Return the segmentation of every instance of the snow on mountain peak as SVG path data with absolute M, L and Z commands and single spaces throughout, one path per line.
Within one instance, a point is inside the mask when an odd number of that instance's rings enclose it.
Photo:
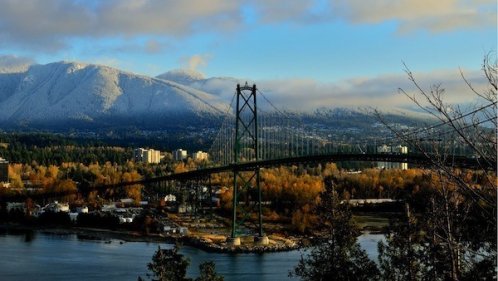
M 23 73 L 0 73 L 0 122 L 7 124 L 15 124 L 21 122 L 31 124 L 49 124 L 62 121 L 76 121 L 103 122 L 119 120 L 129 120 L 129 122 L 145 122 L 145 120 L 169 120 L 173 122 L 182 116 L 216 116 L 220 114 L 223 108 L 218 99 L 212 95 L 199 90 L 172 82 L 133 74 L 110 67 L 90 64 L 70 62 L 57 62 L 44 65 L 33 65 Z M 201 77 L 197 74 L 189 73 L 185 77 Z

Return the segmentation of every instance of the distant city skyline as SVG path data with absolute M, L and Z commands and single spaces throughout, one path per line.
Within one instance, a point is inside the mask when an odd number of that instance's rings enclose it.
M 438 78 L 440 82 L 452 89 L 462 89 L 462 84 L 455 85 L 460 69 L 472 79 L 478 80 L 483 57 L 490 52 L 496 54 L 497 30 L 497 4 L 495 0 L 466 1 L 462 0 L 390 0 L 366 2 L 359 0 L 306 0 L 289 2 L 281 0 L 261 1 L 242 1 L 220 0 L 213 1 L 93 0 L 28 0 L 22 1 L 0 0 L 0 65 L 25 61 L 43 64 L 64 60 L 107 65 L 142 75 L 155 76 L 173 69 L 188 69 L 201 72 L 207 77 L 228 76 L 272 84 L 288 84 L 318 92 L 338 90 L 342 93 L 361 91 L 363 83 L 372 84 L 382 92 L 393 94 L 405 79 L 403 63 L 423 78 Z

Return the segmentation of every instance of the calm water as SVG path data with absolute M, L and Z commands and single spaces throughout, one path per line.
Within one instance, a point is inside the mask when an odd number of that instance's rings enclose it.
M 116 240 L 112 240 L 110 244 L 103 241 L 80 240 L 76 235 L 57 235 L 35 232 L 29 233 L 12 234 L 0 233 L 0 280 L 62 280 L 66 281 L 79 280 L 137 280 L 138 274 L 145 278 L 146 270 L 146 265 L 159 245 L 163 248 L 171 248 L 171 244 L 165 244 L 138 242 L 128 242 L 121 244 Z M 235 280 L 288 280 L 288 271 L 295 266 L 301 255 L 299 251 L 259 254 L 223 254 L 209 253 L 190 247 L 184 246 L 181 251 L 186 256 L 190 258 L 191 264 L 189 272 L 189 276 L 197 276 L 199 263 L 211 260 L 215 262 L 217 271 L 224 276 L 226 281 Z M 369 235 L 359 236 L 359 242 L 372 258 L 377 258 L 377 241 L 382 240 L 382 235 Z

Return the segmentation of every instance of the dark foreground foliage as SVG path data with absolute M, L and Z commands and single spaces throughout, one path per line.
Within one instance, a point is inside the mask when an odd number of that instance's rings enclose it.
M 146 266 L 150 272 L 146 275 L 150 280 L 157 281 L 224 281 L 223 277 L 217 274 L 215 268 L 215 263 L 211 261 L 205 262 L 199 265 L 200 272 L 200 276 L 194 279 L 186 277 L 187 271 L 190 261 L 178 252 L 180 246 L 176 245 L 171 249 L 161 249 L 160 246 L 153 256 L 151 262 Z M 139 281 L 144 279 L 138 277 Z

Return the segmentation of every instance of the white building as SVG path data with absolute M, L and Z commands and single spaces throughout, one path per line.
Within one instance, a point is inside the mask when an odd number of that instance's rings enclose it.
M 172 194 L 169 194 L 165 196 L 164 199 L 165 202 L 176 202 L 176 196 Z
M 187 151 L 182 149 L 178 149 L 173 151 L 173 158 L 175 161 L 179 161 L 183 160 L 187 158 Z
M 43 208 L 43 211 L 49 211 L 57 213 L 60 212 L 64 212 L 68 213 L 70 211 L 68 203 L 60 203 L 57 201 L 52 202 L 54 203 L 50 203 Z
M 377 147 L 377 153 L 388 154 L 408 154 L 408 147 L 406 146 L 399 145 L 395 146 L 391 146 L 383 145 Z M 398 169 L 407 170 L 408 168 L 408 163 L 402 162 L 404 163 L 396 162 L 377 162 L 377 168 L 384 169 Z
M 200 151 L 196 151 L 198 152 L 194 152 L 192 155 L 193 160 L 199 160 L 199 161 L 203 160 L 207 160 L 208 158 L 208 153 L 206 152 Z
M 76 209 L 78 214 L 79 213 L 88 213 L 89 211 L 87 206 L 82 206 L 84 207 L 77 207 Z
M 385 153 L 402 154 L 407 154 L 408 152 L 408 147 L 399 145 L 397 146 L 390 146 L 383 144 L 385 145 L 379 146 L 377 148 L 377 153 Z
M 138 148 L 134 150 L 134 158 L 136 162 L 153 163 L 160 163 L 161 158 L 160 153 L 160 151 L 152 149 L 150 149 Z
M 69 215 L 70 219 L 72 222 L 76 222 L 78 217 L 79 213 L 76 212 L 72 213 L 74 212 L 70 212 Z
M 397 146 L 396 146 L 392 148 L 392 152 L 398 154 L 408 154 L 408 148 L 407 146 L 403 146 L 399 145 Z
M 25 211 L 25 203 L 23 202 L 7 202 L 7 212 L 18 211 L 24 213 Z
M 362 206 L 368 204 L 375 205 L 389 203 L 393 203 L 398 202 L 400 201 L 388 198 L 383 198 L 379 199 L 358 199 L 342 200 L 340 204 L 347 203 L 353 206 Z

